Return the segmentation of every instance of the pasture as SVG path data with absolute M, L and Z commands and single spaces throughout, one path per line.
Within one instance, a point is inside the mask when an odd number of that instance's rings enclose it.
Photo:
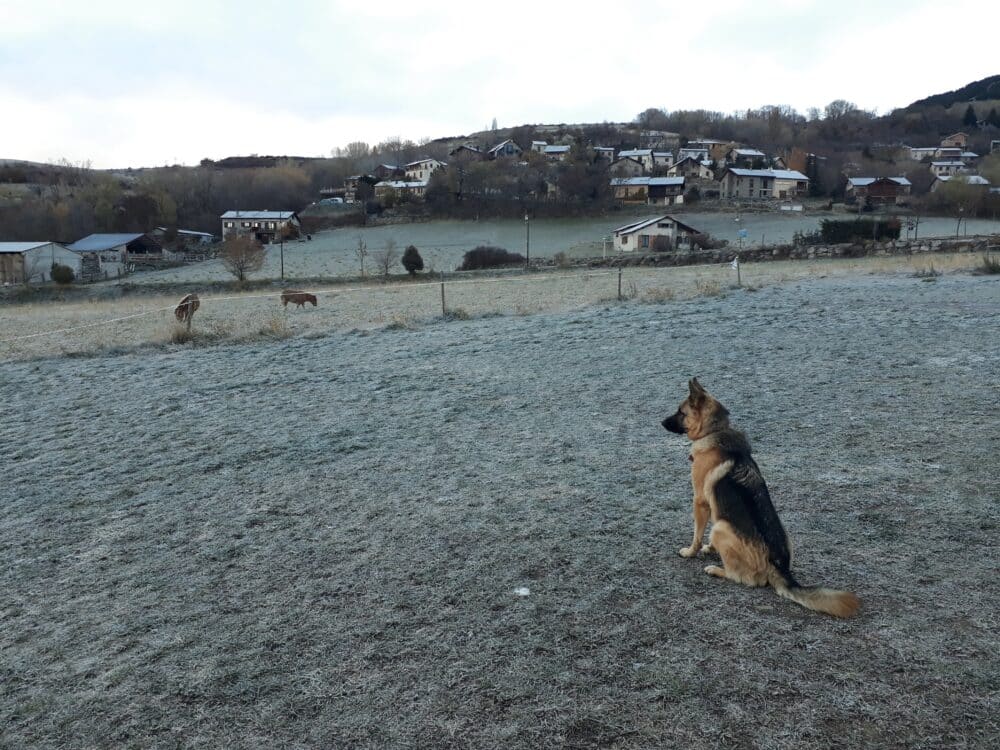
M 907 273 L 829 273 L 777 279 L 757 289 L 642 297 L 623 303 L 552 305 L 533 314 L 317 330 L 313 334 L 211 347 L 164 345 L 82 357 L 8 358 L 0 364 L 4 482 L 0 486 L 0 746 L 43 748 L 660 748 L 690 746 L 815 750 L 834 747 L 965 748 L 997 746 L 1000 657 L 997 457 L 1000 453 L 1000 283 L 955 271 L 926 282 Z M 853 589 L 864 602 L 859 618 L 841 622 L 802 609 L 767 590 L 753 590 L 705 576 L 702 562 L 676 556 L 691 533 L 687 443 L 659 427 L 694 374 L 720 398 L 749 437 L 795 548 L 794 571 L 803 582 Z

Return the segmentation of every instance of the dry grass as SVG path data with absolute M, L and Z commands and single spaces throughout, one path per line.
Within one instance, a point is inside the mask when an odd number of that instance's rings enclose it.
M 406 282 L 345 288 L 341 286 L 311 288 L 319 296 L 319 308 L 282 311 L 278 318 L 278 291 L 227 295 L 202 294 L 202 307 L 195 318 L 190 343 L 201 345 L 324 334 L 335 331 L 382 328 L 399 315 L 413 321 L 430 321 L 441 317 L 439 284 Z M 117 322 L 10 342 L 0 341 L 0 361 L 66 355 L 81 355 L 181 344 L 187 337 L 175 335 L 172 311 L 176 297 L 134 295 L 115 300 L 13 304 L 4 305 L 4 339 L 140 315 Z M 465 311 L 471 319 L 494 314 L 527 315 L 576 309 L 593 304 L 617 303 L 617 272 L 602 269 L 539 273 L 447 282 L 447 307 Z M 917 274 L 932 261 L 935 272 L 971 271 L 981 259 L 968 254 L 923 256 L 742 264 L 743 285 L 758 288 L 804 278 L 848 276 L 862 274 Z M 725 264 L 711 267 L 631 268 L 624 270 L 623 297 L 644 302 L 663 302 L 701 296 L 716 296 L 735 282 L 734 272 Z

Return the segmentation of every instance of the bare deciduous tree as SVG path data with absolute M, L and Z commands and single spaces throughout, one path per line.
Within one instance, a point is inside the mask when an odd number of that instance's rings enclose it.
M 383 249 L 378 251 L 373 254 L 374 261 L 381 272 L 383 277 L 388 277 L 390 269 L 398 262 L 400 256 L 394 240 L 388 239 Z
M 263 267 L 266 254 L 265 248 L 255 238 L 244 236 L 233 236 L 227 238 L 223 244 L 220 256 L 224 266 L 231 273 L 241 282 L 245 281 L 248 274 L 258 271 Z
M 365 277 L 365 259 L 368 254 L 367 246 L 362 237 L 359 234 L 357 247 L 355 251 L 357 257 L 360 263 L 360 273 L 361 277 Z

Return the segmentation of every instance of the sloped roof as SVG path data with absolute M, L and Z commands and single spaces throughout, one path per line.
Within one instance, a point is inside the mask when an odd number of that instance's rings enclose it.
M 700 234 L 700 231 L 678 220 L 674 217 L 670 215 L 661 215 L 652 218 L 643 220 L 622 226 L 614 230 L 614 235 L 624 235 L 631 234 L 652 225 L 666 220 L 670 220 L 679 227 L 691 232 Z
M 764 178 L 768 177 L 776 179 L 803 181 L 808 181 L 808 177 L 795 170 L 754 169 L 729 168 L 727 171 L 742 177 L 757 177 Z
M 886 179 L 902 186 L 910 186 L 911 182 L 906 177 L 887 177 L 883 178 L 873 177 L 857 177 L 853 178 L 848 178 L 849 184 L 850 184 L 856 187 L 864 187 L 869 185 L 879 179 Z
M 229 210 L 220 217 L 223 219 L 238 219 L 261 220 L 286 220 L 292 218 L 297 214 L 293 211 L 247 210 Z
M 24 242 L 0 242 L 0 253 L 20 254 L 38 247 L 42 247 L 51 244 L 59 244 L 48 241 L 26 241 Z
M 389 181 L 380 181 L 373 187 L 389 187 L 395 189 L 403 189 L 425 187 L 429 184 L 427 180 L 413 181 L 391 180 Z
M 656 177 L 641 176 L 637 177 L 612 178 L 611 183 L 612 186 L 619 186 L 632 185 L 639 186 L 643 185 L 654 186 L 670 186 L 683 185 L 685 182 L 685 177 L 681 176 L 663 177 Z
M 91 252 L 107 250 L 125 245 L 137 239 L 144 237 L 143 233 L 128 234 L 118 233 L 112 233 L 110 234 L 91 234 L 67 246 L 71 250 L 78 252 Z

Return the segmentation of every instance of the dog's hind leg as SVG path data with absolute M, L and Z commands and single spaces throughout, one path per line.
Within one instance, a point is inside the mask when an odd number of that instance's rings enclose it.
M 707 574 L 717 577 L 724 578 L 753 587 L 767 585 L 769 565 L 766 551 L 758 545 L 748 542 L 734 531 L 731 525 L 725 521 L 719 521 L 713 528 L 710 539 L 711 544 L 716 548 L 723 563 L 723 567 L 712 565 L 704 569 Z

